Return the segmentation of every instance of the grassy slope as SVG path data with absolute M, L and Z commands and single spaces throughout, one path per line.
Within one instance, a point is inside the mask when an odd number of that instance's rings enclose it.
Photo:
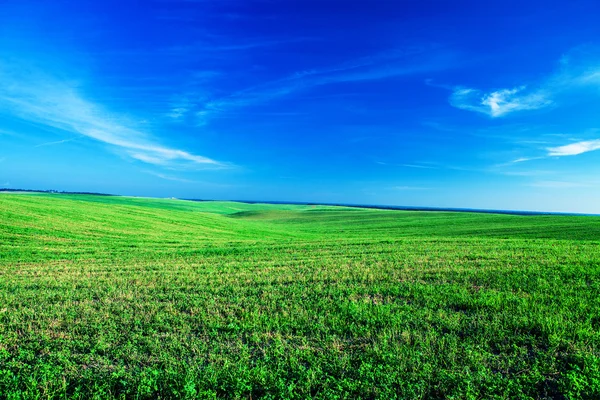
M 362 398 L 597 398 L 600 394 L 600 217 L 530 216 L 373 210 L 328 207 L 265 205 L 90 196 L 0 194 L 0 397 L 67 396 L 185 397 Z

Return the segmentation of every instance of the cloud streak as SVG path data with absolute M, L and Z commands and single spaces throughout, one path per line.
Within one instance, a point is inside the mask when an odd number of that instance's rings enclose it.
M 576 139 L 571 139 L 574 141 L 568 144 L 549 147 L 536 147 L 542 154 L 534 156 L 526 156 L 517 158 L 505 163 L 496 165 L 498 167 L 507 167 L 529 162 L 531 161 L 547 159 L 551 157 L 560 157 L 575 156 L 593 151 L 600 150 L 600 139 L 590 139 L 586 140 Z M 598 133 L 598 129 L 592 129 L 582 135 L 589 137 Z M 548 141 L 532 141 L 532 143 L 546 144 Z M 571 135 L 552 135 L 562 137 L 569 136 Z
M 417 191 L 422 190 L 428 190 L 432 189 L 428 187 L 412 186 L 394 186 L 393 189 L 398 190 L 409 191 L 413 191 L 413 190 Z
M 174 46 L 164 49 L 164 52 L 169 53 L 178 53 L 186 55 L 191 52 L 196 53 L 202 52 L 211 53 L 216 53 L 230 51 L 236 51 L 251 50 L 256 48 L 273 47 L 291 43 L 307 41 L 315 39 L 304 37 L 298 37 L 294 38 L 274 40 L 270 39 L 258 38 L 251 41 L 221 44 L 217 43 L 203 42 L 187 45 L 182 45 Z
M 76 138 L 72 138 L 56 141 L 47 142 L 36 145 L 34 148 L 43 147 L 47 146 L 56 145 L 73 141 L 79 138 L 77 138 L 76 136 Z
M 517 112 L 547 108 L 556 105 L 558 95 L 570 90 L 600 86 L 600 50 L 584 46 L 572 50 L 561 58 L 560 67 L 553 74 L 534 85 L 523 85 L 511 88 L 496 89 L 488 91 L 461 86 L 454 87 L 449 99 L 449 103 L 456 108 L 485 114 L 493 118 L 502 117 Z
M 585 183 L 578 182 L 560 181 L 539 181 L 531 183 L 527 186 L 530 186 L 539 188 L 558 189 L 563 189 L 574 188 L 589 187 L 592 185 Z
M 399 164 L 389 163 L 378 161 L 376 161 L 377 164 L 382 165 L 397 167 L 411 168 L 424 169 L 439 169 L 439 167 L 434 166 L 430 165 L 414 164 L 405 164 L 403 163 Z
M 500 117 L 513 112 L 527 110 L 534 110 L 548 107 L 553 104 L 549 93 L 541 89 L 527 92 L 525 85 L 515 88 L 498 90 L 486 93 L 476 89 L 461 87 L 455 89 L 450 98 L 450 104 L 455 107 L 461 109 L 482 113 L 492 117 Z
M 600 149 L 600 139 L 592 140 L 582 141 L 561 146 L 548 148 L 548 156 L 556 156 L 560 157 L 565 156 L 572 156 L 581 154 Z
M 195 181 L 171 175 L 164 174 L 156 172 L 148 171 L 143 171 L 145 172 L 152 175 L 162 179 L 172 181 L 186 183 L 198 183 Z
M 211 101 L 197 103 L 193 112 L 201 125 L 216 114 L 229 112 L 230 110 L 265 103 L 269 101 L 320 86 L 339 83 L 370 81 L 411 75 L 444 69 L 455 62 L 455 55 L 447 51 L 440 51 L 429 46 L 425 46 L 385 52 L 349 61 L 328 67 L 301 70 L 280 79 L 244 89 Z M 182 117 L 183 108 L 177 108 L 171 113 L 178 118 Z
M 162 145 L 141 129 L 137 128 L 138 123 L 120 115 L 107 111 L 101 106 L 85 99 L 79 92 L 76 84 L 55 79 L 33 71 L 0 64 L 0 107 L 3 112 L 27 121 L 87 137 L 108 145 L 123 152 L 131 158 L 151 164 L 174 167 L 224 168 L 225 164 L 204 156 L 193 154 L 186 151 Z M 56 142 L 41 145 L 57 144 Z
M 208 181 L 194 180 L 183 178 L 176 176 L 148 170 L 140 170 L 143 172 L 159 178 L 164 180 L 182 183 L 194 184 L 195 186 L 200 185 L 204 187 L 221 188 L 219 189 L 231 188 L 236 186 L 241 187 L 240 185 L 235 185 L 219 182 L 217 183 Z

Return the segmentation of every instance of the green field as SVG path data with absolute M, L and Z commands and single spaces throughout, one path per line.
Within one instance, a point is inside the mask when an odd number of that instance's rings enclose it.
M 72 195 L 26 194 L 0 194 L 0 398 L 270 398 L 377 399 L 600 398 L 600 217 L 526 216 L 439 212 L 416 212 L 317 206 L 289 206 Z

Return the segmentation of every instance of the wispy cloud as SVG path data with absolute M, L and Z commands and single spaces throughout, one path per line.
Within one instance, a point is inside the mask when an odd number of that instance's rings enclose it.
M 223 168 L 225 164 L 209 158 L 178 149 L 165 146 L 159 143 L 143 130 L 139 128 L 141 124 L 129 118 L 108 111 L 100 105 L 87 100 L 79 93 L 78 86 L 75 82 L 62 81 L 24 68 L 0 64 L 0 107 L 3 112 L 27 121 L 81 135 L 109 145 L 115 149 L 119 149 L 130 157 L 148 163 L 174 167 L 193 166 L 200 167 Z
M 10 136 L 17 137 L 21 136 L 21 135 L 13 131 L 11 131 L 3 129 L 0 128 L 0 135 Z
M 548 138 L 552 137 L 552 140 L 535 140 L 526 142 L 529 148 L 533 147 L 539 153 L 534 156 L 522 156 L 507 162 L 494 165 L 498 168 L 510 167 L 536 160 L 543 160 L 552 157 L 557 157 L 574 156 L 597 150 L 600 150 L 600 139 L 596 139 L 580 140 L 584 137 L 590 138 L 597 137 L 599 129 L 591 129 L 579 135 L 579 139 L 572 136 L 574 135 L 556 134 L 545 134 L 544 137 Z M 562 145 L 548 146 L 548 144 L 557 142 L 557 138 L 563 141 L 570 139 L 572 143 Z M 522 145 L 522 141 L 516 143 Z
M 167 174 L 160 172 L 143 169 L 141 171 L 148 174 L 152 175 L 164 180 L 182 183 L 194 184 L 194 187 L 200 187 L 198 186 L 220 189 L 225 189 L 235 187 L 243 187 L 246 185 L 235 185 L 227 183 L 219 182 L 213 182 L 201 180 L 189 179 L 178 176 L 171 174 Z
M 233 109 L 264 103 L 305 90 L 320 86 L 337 83 L 368 81 L 418 74 L 447 68 L 455 62 L 455 57 L 454 53 L 429 46 L 424 46 L 394 50 L 352 60 L 328 67 L 301 70 L 282 78 L 254 86 L 208 101 L 198 101 L 194 110 L 186 109 L 186 111 L 193 112 L 200 121 L 206 121 L 216 114 L 229 112 Z M 174 114 L 179 118 L 183 108 L 174 109 Z
M 430 165 L 414 164 L 407 164 L 401 163 L 399 164 L 382 162 L 380 161 L 375 162 L 380 165 L 392 166 L 397 167 L 413 168 L 422 169 L 439 169 L 439 167 L 434 166 Z
M 541 89 L 536 89 L 528 92 L 525 86 L 521 86 L 516 88 L 496 90 L 488 93 L 484 93 L 480 90 L 462 87 L 456 88 L 450 98 L 450 104 L 457 108 L 478 112 L 494 117 L 499 117 L 513 112 L 527 110 L 534 110 L 547 107 L 553 104 L 549 93 Z
M 179 182 L 186 183 L 196 183 L 196 181 L 178 177 L 176 176 L 161 173 L 152 171 L 149 171 L 145 170 L 144 172 L 162 179 L 166 180 Z
M 202 52 L 220 52 L 235 51 L 250 50 L 265 47 L 270 47 L 297 42 L 301 42 L 314 39 L 303 37 L 293 37 L 295 38 L 281 39 L 273 40 L 275 39 L 258 38 L 241 42 L 229 43 L 202 42 L 191 44 L 174 46 L 163 49 L 164 52 L 169 53 L 179 53 L 186 54 Z
M 522 157 L 511 161 L 511 163 L 520 163 L 537 159 L 541 158 L 539 157 Z
M 558 95 L 572 89 L 600 86 L 600 49 L 588 46 L 581 46 L 570 51 L 561 58 L 559 66 L 554 73 L 533 84 L 487 91 L 462 86 L 452 87 L 452 93 L 449 99 L 450 104 L 457 108 L 482 113 L 492 117 L 501 117 L 515 112 L 547 108 L 556 104 Z
M 600 148 L 600 139 L 592 140 L 582 141 L 561 146 L 548 148 L 548 156 L 570 156 L 577 155 L 592 151 L 599 150 Z
M 56 145 L 73 141 L 79 138 L 80 137 L 74 137 L 76 138 L 72 138 L 56 141 L 54 141 L 42 143 L 35 146 L 34 145 L 35 148 L 49 146 Z
M 421 122 L 421 125 L 438 131 L 445 132 L 455 132 L 457 129 L 454 127 L 435 121 L 429 120 L 425 120 Z
M 187 58 L 190 54 L 207 59 L 222 59 L 227 58 L 233 55 L 237 52 L 254 51 L 261 48 L 268 48 L 286 45 L 291 43 L 315 40 L 314 38 L 302 37 L 294 37 L 281 39 L 257 38 L 252 38 L 243 40 L 235 39 L 220 35 L 206 34 L 204 40 L 155 48 L 151 47 L 147 48 L 130 48 L 114 50 L 112 49 L 90 53 L 96 56 L 144 57 L 159 55 L 166 57 L 172 57 Z
M 508 176 L 525 177 L 553 176 L 557 175 L 557 171 L 545 170 L 532 169 L 522 170 L 509 170 L 492 168 L 487 170 L 486 172 Z
M 538 160 L 546 158 L 545 156 L 537 156 L 535 157 L 520 157 L 504 163 L 496 164 L 495 167 L 499 167 L 514 166 L 514 165 L 523 163 L 531 161 Z
M 393 189 L 398 190 L 412 191 L 415 190 L 428 190 L 432 189 L 428 187 L 412 186 L 394 186 Z
M 591 186 L 590 184 L 578 182 L 562 181 L 539 181 L 528 184 L 529 186 L 541 188 L 558 189 L 563 189 L 583 187 L 587 187 Z

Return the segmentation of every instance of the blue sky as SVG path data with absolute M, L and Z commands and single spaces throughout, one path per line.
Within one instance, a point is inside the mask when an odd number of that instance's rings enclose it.
M 446 207 L 463 207 L 600 213 L 600 4 L 596 1 L 413 1 L 270 0 L 105 1 L 99 2 L 7 0 L 0 3 L 0 187 L 104 192 L 128 195 L 215 199 L 281 200 Z

